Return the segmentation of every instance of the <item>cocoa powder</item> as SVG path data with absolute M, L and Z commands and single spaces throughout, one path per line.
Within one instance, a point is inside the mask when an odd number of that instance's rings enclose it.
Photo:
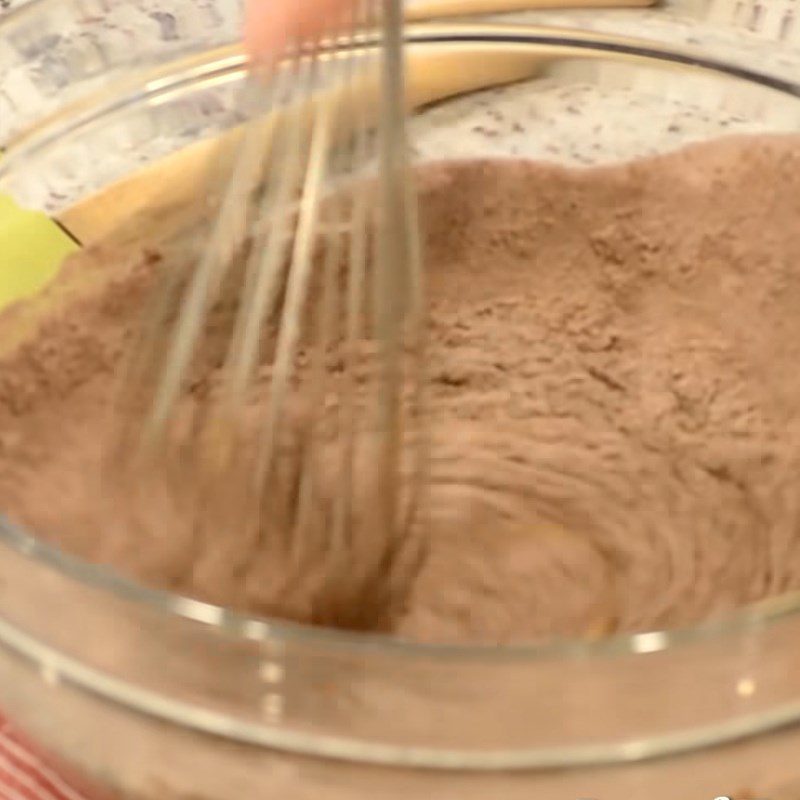
M 682 626 L 800 586 L 800 495 L 793 482 L 800 452 L 800 317 L 800 139 L 792 136 L 732 138 L 627 165 L 579 170 L 527 162 L 497 161 L 433 164 L 420 171 L 430 301 L 429 414 L 434 437 L 429 519 L 420 569 L 390 619 L 362 623 L 421 640 L 502 642 Z M 138 580 L 243 610 L 326 624 L 340 624 L 319 614 L 319 586 L 313 569 L 276 589 L 282 567 L 257 539 L 199 537 L 179 521 L 185 511 L 167 486 L 133 489 L 124 497 L 100 497 L 96 478 L 109 432 L 109 409 L 117 366 L 136 325 L 156 255 L 123 269 L 116 254 L 99 249 L 80 254 L 42 303 L 34 333 L 2 356 L 0 367 L 0 507 L 12 519 L 75 555 L 110 566 Z M 75 275 L 113 270 L 114 278 L 93 291 L 66 291 Z M 17 330 L 25 310 L 18 307 L 0 319 L 0 332 Z

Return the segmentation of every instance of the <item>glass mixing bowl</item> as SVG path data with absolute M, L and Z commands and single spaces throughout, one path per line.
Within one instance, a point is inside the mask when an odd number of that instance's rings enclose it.
M 800 743 L 800 596 L 783 597 L 691 629 L 616 637 L 600 642 L 488 648 L 425 646 L 252 619 L 192 600 L 147 589 L 53 549 L 5 521 L 0 526 L 0 705 L 32 738 L 116 798 L 207 800 L 259 797 L 297 798 L 488 797 L 576 800 L 581 797 L 708 800 L 723 795 L 787 800 L 800 794 L 800 772 L 792 759 Z M 109 236 L 134 213 L 167 208 L 189 196 L 196 143 L 238 123 L 235 93 L 243 78 L 243 59 L 235 48 L 239 7 L 212 3 L 36 0 L 0 21 L 0 192 L 55 215 L 85 241 Z M 563 27 L 474 24 L 419 25 L 408 30 L 412 98 L 417 106 L 413 129 L 417 159 L 527 156 L 570 164 L 609 163 L 735 132 L 791 132 L 800 129 L 800 85 L 793 80 L 800 57 L 790 46 L 724 36 L 726 47 L 674 45 L 663 25 L 649 38 Z

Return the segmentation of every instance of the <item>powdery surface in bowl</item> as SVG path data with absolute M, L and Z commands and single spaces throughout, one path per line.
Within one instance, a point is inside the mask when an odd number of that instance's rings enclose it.
M 793 137 L 729 138 L 631 164 L 582 170 L 521 161 L 439 163 L 420 170 L 431 302 L 430 413 L 434 435 L 430 526 L 422 543 L 422 566 L 381 628 L 426 641 L 508 642 L 560 635 L 586 636 L 685 625 L 800 586 L 800 494 L 795 485 L 800 407 L 800 139 Z M 143 302 L 150 268 L 147 258 L 129 270 L 117 269 L 99 295 L 63 303 L 0 363 L 0 505 L 10 518 L 81 558 L 104 563 L 144 582 L 254 613 L 320 622 L 318 586 L 309 575 L 273 592 L 282 567 L 259 540 L 222 533 L 215 538 L 178 524 L 174 501 L 151 486 L 122 500 L 101 496 L 97 481 L 117 365 Z M 101 271 L 113 255 L 100 249 L 80 255 L 64 275 Z M 17 330 L 25 310 L 17 307 L 0 319 L 0 331 Z

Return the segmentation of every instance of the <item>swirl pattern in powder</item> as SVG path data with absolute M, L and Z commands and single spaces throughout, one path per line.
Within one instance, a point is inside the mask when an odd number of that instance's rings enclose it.
M 380 574 L 367 529 L 354 536 L 350 565 L 372 565 L 374 594 L 347 594 L 348 566 L 309 560 L 288 580 L 281 553 L 258 536 L 201 536 L 186 520 L 186 497 L 165 480 L 100 496 L 91 478 L 100 462 L 114 369 L 149 282 L 147 265 L 137 265 L 93 296 L 62 305 L 28 342 L 3 356 L 0 384 L 0 504 L 12 517 L 79 556 L 105 563 L 147 582 L 240 609 L 326 625 L 382 630 L 421 640 L 503 642 L 686 625 L 800 586 L 800 495 L 797 491 L 800 336 L 800 148 L 795 136 L 728 139 L 623 166 L 574 170 L 527 162 L 439 163 L 420 170 L 431 301 L 428 406 L 433 437 L 427 524 L 416 532 L 413 566 L 400 574 Z M 113 255 L 100 250 L 80 256 L 100 268 Z M 396 602 L 372 615 L 389 584 Z M 208 356 L 204 377 L 213 384 L 215 360 Z

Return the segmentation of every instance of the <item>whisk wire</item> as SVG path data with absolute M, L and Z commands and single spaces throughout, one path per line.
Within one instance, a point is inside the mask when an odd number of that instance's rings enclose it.
M 243 311 L 238 314 L 226 363 L 228 375 L 228 410 L 236 408 L 243 400 L 259 359 L 262 328 L 277 306 L 286 266 L 287 255 L 292 239 L 292 215 L 289 210 L 305 165 L 303 142 L 305 133 L 303 115 L 297 110 L 290 107 L 283 124 L 276 126 L 275 164 L 283 165 L 273 180 L 268 180 L 265 198 L 258 217 L 260 221 L 247 266 L 248 279 L 242 297 Z M 313 82 L 313 61 L 306 63 L 307 76 L 299 75 L 300 85 Z
M 204 478 L 196 493 L 198 526 L 230 526 L 233 535 L 256 537 L 288 558 L 287 583 L 315 554 L 325 553 L 327 571 L 320 584 L 329 615 L 347 606 L 350 620 L 371 612 L 356 602 L 404 549 L 422 501 L 428 455 L 422 407 L 424 399 L 424 280 L 418 216 L 408 160 L 403 49 L 403 14 L 400 0 L 359 0 L 351 19 L 337 29 L 338 46 L 329 39 L 297 43 L 268 76 L 268 103 L 242 131 L 208 241 L 186 283 L 170 277 L 170 302 L 160 301 L 144 359 L 155 380 L 142 431 L 142 444 L 152 453 L 169 440 L 168 429 L 208 326 L 214 328 L 212 339 L 223 337 L 217 382 L 210 391 L 210 399 L 194 415 L 194 453 Z M 218 301 L 233 299 L 233 313 L 219 331 Z M 253 73 L 244 100 L 263 87 L 264 76 Z M 177 318 L 165 326 L 170 306 L 177 305 Z M 169 332 L 165 345 L 154 333 Z M 349 575 L 346 588 L 335 575 Z M 413 448 L 407 482 L 409 442 Z M 299 418 L 291 405 L 302 403 Z
M 232 266 L 234 256 L 246 236 L 249 198 L 258 181 L 266 155 L 263 131 L 257 123 L 246 126 L 242 143 L 210 237 L 190 280 L 189 287 L 181 305 L 177 327 L 172 337 L 162 373 L 155 391 L 151 410 L 145 422 L 143 433 L 143 443 L 150 450 L 162 437 L 180 393 L 210 306 L 216 293 Z M 255 77 L 251 75 L 244 89 L 246 99 L 255 91 Z M 280 90 L 280 82 L 273 84 L 273 93 Z
M 318 222 L 320 203 L 331 136 L 332 109 L 330 103 L 322 102 L 318 106 L 310 143 L 310 149 L 300 206 L 300 215 L 295 236 L 292 257 L 293 268 L 290 273 L 277 343 L 270 393 L 267 405 L 268 411 L 263 437 L 261 453 L 256 469 L 256 481 L 259 486 L 266 478 L 272 465 L 275 445 L 275 434 L 279 419 L 284 410 L 294 356 L 300 336 L 302 319 L 312 272 L 316 227 Z

